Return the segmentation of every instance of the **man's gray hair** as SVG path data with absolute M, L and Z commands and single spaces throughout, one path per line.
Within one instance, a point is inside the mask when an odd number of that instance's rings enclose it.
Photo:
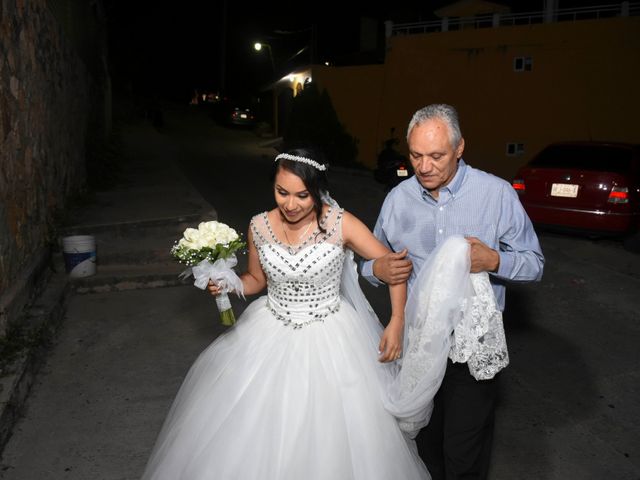
M 458 146 L 462 138 L 457 112 L 454 107 L 446 104 L 432 104 L 418 110 L 413 116 L 408 126 L 407 133 L 407 142 L 413 128 L 421 124 L 426 121 L 433 119 L 438 119 L 446 123 L 449 128 L 451 145 L 454 149 Z

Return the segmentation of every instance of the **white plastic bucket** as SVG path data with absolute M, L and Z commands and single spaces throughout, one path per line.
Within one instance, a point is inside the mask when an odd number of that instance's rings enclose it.
M 95 237 L 88 235 L 80 235 L 76 236 L 63 237 L 63 253 L 66 271 L 70 277 L 84 277 L 96 274 L 96 252 Z

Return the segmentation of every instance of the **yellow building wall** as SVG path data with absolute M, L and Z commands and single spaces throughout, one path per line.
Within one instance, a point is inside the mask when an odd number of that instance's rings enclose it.
M 346 129 L 358 141 L 358 161 L 370 167 L 375 167 L 377 154 L 381 148 L 377 142 L 376 134 L 380 129 L 380 109 L 382 105 L 382 87 L 383 65 L 367 65 L 363 66 L 331 67 L 313 66 L 313 81 L 318 84 L 320 90 L 327 90 L 339 119 Z
M 458 109 L 466 147 L 464 158 L 468 163 L 511 180 L 517 169 L 548 143 L 565 140 L 596 140 L 640 143 L 640 87 L 640 17 L 630 17 L 547 24 L 478 29 L 392 37 L 383 70 L 358 67 L 347 69 L 328 69 L 321 77 L 329 92 L 339 116 L 349 131 L 360 140 L 361 162 L 371 165 L 391 127 L 395 127 L 401 138 L 405 138 L 407 124 L 416 109 L 431 103 L 450 103 Z M 513 67 L 514 57 L 532 58 L 532 71 L 516 72 Z M 506 143 L 524 143 L 524 154 L 517 156 L 507 156 Z M 407 145 L 400 143 L 405 154 Z

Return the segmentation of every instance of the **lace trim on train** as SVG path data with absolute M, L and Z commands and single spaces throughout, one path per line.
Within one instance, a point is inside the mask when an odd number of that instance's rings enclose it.
M 472 274 L 470 279 L 476 294 L 463 307 L 464 314 L 460 323 L 455 329 L 453 343 L 449 358 L 455 362 L 466 362 L 472 375 L 478 380 L 483 380 L 492 378 L 509 363 L 509 359 L 501 311 L 497 309 L 492 288 L 488 281 L 482 281 L 482 277 L 478 274 Z

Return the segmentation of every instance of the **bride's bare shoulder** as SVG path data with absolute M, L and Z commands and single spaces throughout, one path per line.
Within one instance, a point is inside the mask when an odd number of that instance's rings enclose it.
M 263 211 L 254 215 L 251 220 L 252 222 L 257 220 L 259 219 L 263 219 L 266 217 L 270 222 L 274 220 L 276 218 L 277 212 L 277 208 L 273 208 L 275 209 L 264 211 Z
M 349 212 L 345 210 L 342 217 L 342 229 L 343 237 L 347 240 L 351 239 L 354 236 L 360 236 L 364 233 L 370 233 L 369 228 L 356 216 Z
M 263 212 L 263 214 L 266 214 L 269 219 L 270 220 L 272 220 L 276 217 L 278 209 L 277 210 L 277 207 L 270 210 Z
M 356 216 L 350 212 L 346 210 L 343 210 L 342 214 L 343 218 L 343 223 L 352 224 L 360 224 L 364 225 L 364 223 Z

